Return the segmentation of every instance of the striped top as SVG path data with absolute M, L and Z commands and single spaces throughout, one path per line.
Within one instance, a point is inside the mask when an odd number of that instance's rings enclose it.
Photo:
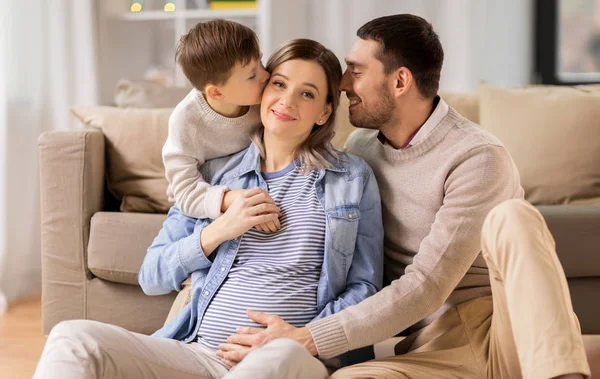
M 275 233 L 266 233 L 251 229 L 242 236 L 236 258 L 230 271 L 208 306 L 202 320 L 198 335 L 198 342 L 207 347 L 215 349 L 241 326 L 261 327 L 248 318 L 245 311 L 249 309 L 278 315 L 291 324 L 297 327 L 303 326 L 317 316 L 317 291 L 324 255 L 325 233 L 325 214 L 315 192 L 315 182 L 318 176 L 318 171 L 314 170 L 307 175 L 302 175 L 298 162 L 294 162 L 279 172 L 261 173 L 267 184 L 269 193 L 281 211 L 280 221 L 281 229 Z

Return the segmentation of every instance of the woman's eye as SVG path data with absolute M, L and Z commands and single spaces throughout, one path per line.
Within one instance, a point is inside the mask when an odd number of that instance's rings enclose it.
M 256 74 L 252 75 L 249 79 L 250 80 L 252 80 L 256 78 Z
M 303 95 L 305 97 L 312 99 L 314 99 L 314 95 L 312 93 L 308 92 L 303 92 L 302 96 Z
M 280 88 L 284 87 L 283 83 L 278 81 L 273 81 L 273 85 L 277 86 L 275 87 L 280 87 Z

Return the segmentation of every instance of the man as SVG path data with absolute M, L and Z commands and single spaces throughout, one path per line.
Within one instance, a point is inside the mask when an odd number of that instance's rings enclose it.
M 250 351 L 239 346 L 259 347 L 277 338 L 286 337 L 303 345 L 306 350 L 290 348 L 290 358 L 279 372 L 300 373 L 302 367 L 313 367 L 322 363 L 307 354 L 327 359 L 353 349 L 379 342 L 405 331 L 408 336 L 395 347 L 396 356 L 347 367 L 335 373 L 332 378 L 427 378 L 464 377 L 525 378 L 584 377 L 590 374 L 576 317 L 573 312 L 565 276 L 556 255 L 553 240 L 539 212 L 524 200 L 517 170 L 507 151 L 497 139 L 450 108 L 437 94 L 443 59 L 443 48 L 431 25 L 420 17 L 404 14 L 383 17 L 370 21 L 358 30 L 358 39 L 346 59 L 347 67 L 341 86 L 350 101 L 350 122 L 360 128 L 348 140 L 347 149 L 361 156 L 373 167 L 381 190 L 385 233 L 386 288 L 366 300 L 339 313 L 296 329 L 275 316 L 249 312 L 252 318 L 268 327 L 264 330 L 242 328 L 218 354 L 235 364 Z M 245 366 L 274 365 L 261 359 L 267 352 L 250 354 L 241 364 Z

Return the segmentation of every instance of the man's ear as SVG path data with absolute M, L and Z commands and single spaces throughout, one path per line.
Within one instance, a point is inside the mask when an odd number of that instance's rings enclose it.
M 321 115 L 317 122 L 318 125 L 322 125 L 326 123 L 332 112 L 332 104 L 328 103 L 326 106 L 325 112 Z
M 400 96 L 408 91 L 411 87 L 413 83 L 413 77 L 412 73 L 408 68 L 404 67 L 400 67 L 400 68 L 396 70 L 393 74 L 393 93 L 396 97 Z
M 221 100 L 223 96 L 218 86 L 212 84 L 208 84 L 205 88 L 205 92 L 206 96 L 212 98 L 216 100 Z

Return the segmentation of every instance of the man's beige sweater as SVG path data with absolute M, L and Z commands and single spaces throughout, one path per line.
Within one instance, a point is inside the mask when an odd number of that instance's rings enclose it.
M 247 113 L 237 118 L 230 118 L 220 115 L 211 108 L 200 91 L 193 89 L 176 107 L 170 117 L 168 137 L 162 151 L 164 165 L 167 179 L 169 183 L 167 194 L 169 201 L 174 201 L 184 215 L 196 218 L 217 218 L 221 213 L 221 206 L 223 195 L 227 188 L 223 186 L 210 186 L 202 177 L 198 168 L 207 160 L 232 154 L 242 150 L 250 145 L 250 137 L 252 133 L 261 123 L 259 105 L 250 107 Z
M 491 294 L 487 267 L 480 253 L 480 235 L 484 218 L 493 207 L 507 199 L 524 197 L 518 173 L 508 152 L 498 140 L 479 126 L 469 121 L 450 108 L 447 114 L 425 139 L 406 149 L 397 150 L 377 139 L 378 130 L 357 130 L 348 138 L 347 147 L 349 151 L 364 158 L 374 170 L 381 192 L 385 238 L 385 289 L 369 298 L 336 314 L 307 325 L 315 342 L 320 357 L 326 359 L 357 348 L 379 342 L 395 335 L 410 327 L 413 331 L 428 324 L 448 309 L 468 300 Z

